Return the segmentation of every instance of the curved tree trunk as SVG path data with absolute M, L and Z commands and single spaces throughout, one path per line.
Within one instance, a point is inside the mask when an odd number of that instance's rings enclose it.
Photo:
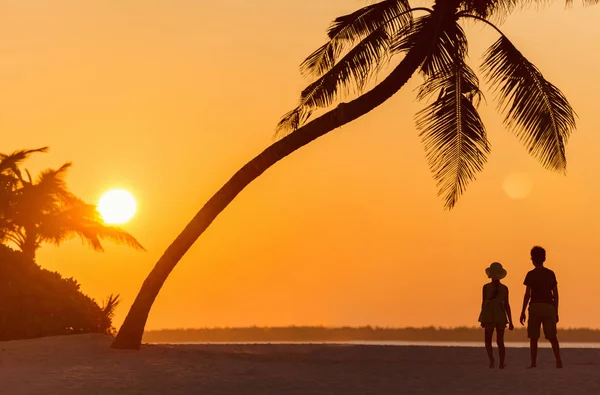
M 370 91 L 348 103 L 343 103 L 334 109 L 308 123 L 270 146 L 240 169 L 200 210 L 163 254 L 144 282 L 112 346 L 121 349 L 139 349 L 148 315 L 154 301 L 166 279 L 178 262 L 198 238 L 212 222 L 245 187 L 273 165 L 295 151 L 325 134 L 366 114 L 394 95 L 411 77 L 425 59 L 431 48 L 432 41 L 419 43 L 410 50 L 398 66 L 378 85 Z M 442 19 L 448 16 L 453 17 L 453 13 L 437 8 L 435 13 Z

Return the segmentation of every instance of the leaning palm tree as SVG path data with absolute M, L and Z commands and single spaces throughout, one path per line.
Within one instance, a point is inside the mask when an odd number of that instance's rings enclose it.
M 92 248 L 97 251 L 103 251 L 101 240 L 105 239 L 115 242 L 125 244 L 140 250 L 145 248 L 130 234 L 119 228 L 105 225 L 95 206 L 87 203 L 78 198 L 68 189 L 65 179 L 66 174 L 71 165 L 67 163 L 57 169 L 48 169 L 41 172 L 37 179 L 33 180 L 29 172 L 25 171 L 27 177 L 23 177 L 17 166 L 10 171 L 16 177 L 16 181 L 11 182 L 12 187 L 5 195 L 6 204 L 0 208 L 0 218 L 2 218 L 2 232 L 0 241 L 11 242 L 19 248 L 28 259 L 34 260 L 36 252 L 43 243 L 52 243 L 58 245 L 68 239 L 78 236 Z
M 495 89 L 508 128 L 514 131 L 530 153 L 548 169 L 564 173 L 566 166 L 565 145 L 575 125 L 575 114 L 563 94 L 530 62 L 523 55 L 494 23 L 509 14 L 519 6 L 536 0 L 436 0 L 432 7 L 411 7 L 408 0 L 383 0 L 336 19 L 328 31 L 329 40 L 305 60 L 301 67 L 304 72 L 314 77 L 314 81 L 302 93 L 298 106 L 283 117 L 277 128 L 281 138 L 239 170 L 202 208 L 164 253 L 144 282 L 113 344 L 114 348 L 139 348 L 149 311 L 165 280 L 180 259 L 217 216 L 246 186 L 278 161 L 317 138 L 369 112 L 390 98 L 418 71 L 425 79 L 417 98 L 433 97 L 433 101 L 417 114 L 417 123 L 426 151 L 426 155 L 446 208 L 453 208 L 467 185 L 483 167 L 489 152 L 489 144 L 484 125 L 477 111 L 481 94 L 478 78 L 467 62 L 468 43 L 461 23 L 468 20 L 482 23 L 497 31 L 500 37 L 485 54 L 482 66 L 483 74 Z M 398 56 L 402 60 L 382 81 L 367 92 L 363 92 L 373 77 Z M 340 105 L 319 117 L 311 120 L 314 111 L 329 107 L 352 89 L 359 94 L 358 98 Z M 583 0 L 592 5 L 600 0 Z

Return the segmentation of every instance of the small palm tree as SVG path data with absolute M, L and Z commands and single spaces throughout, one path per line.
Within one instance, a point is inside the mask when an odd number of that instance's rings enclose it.
M 575 114 L 564 95 L 530 62 L 523 55 L 493 22 L 513 12 L 519 5 L 536 2 L 536 0 L 435 0 L 432 7 L 411 7 L 409 0 L 383 0 L 336 19 L 328 31 L 329 40 L 305 60 L 301 69 L 316 79 L 302 93 L 298 106 L 283 117 L 277 129 L 282 137 L 243 167 L 207 202 L 165 252 L 145 281 L 112 346 L 118 348 L 139 348 L 148 314 L 161 286 L 178 261 L 225 207 L 250 183 L 278 161 L 317 138 L 369 112 L 394 95 L 417 71 L 425 78 L 417 98 L 433 97 L 434 101 L 417 114 L 417 123 L 426 151 L 426 155 L 446 208 L 453 208 L 468 183 L 483 167 L 490 149 L 485 127 L 477 111 L 481 94 L 478 78 L 467 62 L 468 42 L 461 23 L 465 21 L 481 22 L 497 31 L 500 37 L 485 54 L 482 69 L 484 75 L 495 89 L 507 127 L 515 132 L 530 153 L 549 169 L 564 173 L 566 169 L 565 145 L 575 125 Z M 403 58 L 389 75 L 368 92 L 363 93 L 371 78 L 379 73 L 388 62 L 397 57 Z M 349 91 L 360 96 L 314 119 L 310 119 L 315 110 L 329 107 Z M 582 0 L 587 4 L 596 4 L 599 0 Z
M 32 153 L 45 151 L 46 149 L 39 150 L 21 151 L 8 155 L 1 155 L 0 172 L 5 187 L 2 191 L 0 214 L 2 232 L 0 241 L 13 243 L 29 258 L 33 260 L 37 251 L 43 243 L 61 244 L 65 240 L 78 236 L 92 248 L 97 251 L 103 251 L 101 240 L 105 239 L 128 245 L 142 251 L 144 247 L 130 234 L 119 228 L 105 225 L 95 206 L 86 203 L 70 192 L 66 184 L 65 176 L 72 163 L 67 163 L 57 169 L 48 169 L 41 172 L 35 182 L 27 170 L 25 179 L 17 165 Z M 10 169 L 2 174 L 1 168 Z
M 111 294 L 106 300 L 103 305 L 101 309 L 101 313 L 99 327 L 99 333 L 102 333 L 110 335 L 115 335 L 116 331 L 112 324 L 116 310 L 120 302 L 120 295 Z

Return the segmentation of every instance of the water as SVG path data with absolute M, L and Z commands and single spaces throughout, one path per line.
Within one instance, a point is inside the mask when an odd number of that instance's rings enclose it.
M 420 341 L 342 341 L 338 342 L 332 341 L 325 341 L 321 342 L 315 341 L 291 342 L 252 342 L 247 342 L 152 342 L 149 344 L 171 344 L 194 345 L 205 345 L 209 344 L 218 345 L 225 345 L 230 344 L 234 345 L 245 344 L 323 344 L 350 345 L 392 346 L 408 346 L 439 347 L 483 347 L 483 342 L 442 342 Z M 600 343 L 570 342 L 561 343 L 561 348 L 583 348 L 600 349 Z M 507 348 L 529 348 L 529 342 L 506 342 Z M 549 348 L 551 344 L 541 339 L 539 343 L 539 348 Z

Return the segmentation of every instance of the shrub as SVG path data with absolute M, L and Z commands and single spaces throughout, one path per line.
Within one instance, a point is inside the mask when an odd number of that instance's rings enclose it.
M 112 333 L 112 316 L 107 316 L 107 309 L 101 307 L 92 299 L 80 291 L 80 285 L 72 278 L 63 278 L 59 273 L 46 270 L 24 257 L 21 253 L 0 244 L 0 340 L 9 340 L 82 333 Z M 115 311 L 113 306 L 109 311 Z

